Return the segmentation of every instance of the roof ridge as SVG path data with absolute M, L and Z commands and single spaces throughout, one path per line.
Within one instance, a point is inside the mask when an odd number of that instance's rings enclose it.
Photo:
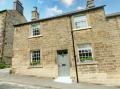
M 105 15 L 108 17 L 119 16 L 120 16 L 120 12 L 115 12 L 113 13 Z

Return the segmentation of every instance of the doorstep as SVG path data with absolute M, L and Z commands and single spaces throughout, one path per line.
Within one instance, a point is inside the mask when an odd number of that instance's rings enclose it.
M 59 77 L 54 80 L 55 82 L 66 83 L 71 84 L 72 83 L 72 79 L 69 77 Z

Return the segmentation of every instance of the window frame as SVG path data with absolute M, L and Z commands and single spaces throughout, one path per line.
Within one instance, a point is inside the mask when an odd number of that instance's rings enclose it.
M 39 49 L 34 49 L 36 50 L 31 50 L 30 53 L 30 65 L 32 66 L 36 66 L 41 65 L 41 57 L 42 59 L 41 54 L 41 50 Z M 40 63 L 36 64 L 37 65 L 32 64 L 33 62 L 33 52 L 35 51 L 39 51 L 40 53 Z
M 72 19 L 73 23 L 73 28 L 74 26 L 73 30 L 75 30 L 88 29 L 92 27 L 90 25 L 89 27 L 88 20 L 88 19 L 86 15 L 77 15 L 73 16 L 73 21 Z M 85 27 L 81 27 L 77 28 L 76 26 L 76 22 L 80 22 L 76 20 L 78 19 L 76 18 L 81 18 L 84 17 L 83 19 L 86 19 L 84 20 L 86 24 L 86 26 Z M 81 21 L 82 21 L 82 20 L 81 19 Z
M 78 57 L 78 63 L 89 63 L 94 62 L 94 57 L 92 46 L 90 43 L 84 43 L 86 44 L 82 44 L 78 45 L 77 51 Z M 82 50 L 91 50 L 92 58 L 93 60 L 92 60 L 88 62 L 81 62 L 80 60 L 79 51 Z M 83 47 L 81 46 L 86 46 L 87 44 L 87 47 Z
M 42 24 L 38 23 L 32 23 L 34 24 L 30 24 L 30 30 L 29 34 L 30 34 L 29 38 L 37 37 L 42 36 L 41 33 L 41 26 L 40 25 Z M 33 25 L 39 25 L 37 26 L 39 29 L 39 35 L 33 35 Z
M 35 36 L 40 35 L 40 29 L 39 28 L 35 28 L 33 29 L 32 30 L 32 36 Z

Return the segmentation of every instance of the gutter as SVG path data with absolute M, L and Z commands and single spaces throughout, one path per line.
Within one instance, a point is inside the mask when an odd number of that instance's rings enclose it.
M 79 82 L 78 69 L 77 64 L 77 60 L 76 56 L 75 45 L 74 34 L 72 22 L 71 16 L 69 16 L 71 28 L 72 41 L 73 46 L 74 58 L 75 62 L 74 60 L 75 64 L 75 69 L 77 81 L 78 84 Z

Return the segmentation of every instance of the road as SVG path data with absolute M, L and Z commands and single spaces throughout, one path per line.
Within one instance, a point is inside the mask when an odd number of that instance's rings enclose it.
M 32 86 L 28 86 L 21 84 L 23 85 L 11 83 L 1 83 L 0 85 L 0 89 L 46 89 L 48 88 L 38 87 Z
M 76 84 L 78 83 L 66 84 L 54 82 L 52 79 L 41 78 L 30 76 L 26 76 L 14 75 L 10 75 L 9 73 L 9 69 L 3 69 L 5 70 L 0 70 L 0 89 L 120 89 L 120 87 L 114 86 L 97 85 L 95 84 L 82 83 Z

